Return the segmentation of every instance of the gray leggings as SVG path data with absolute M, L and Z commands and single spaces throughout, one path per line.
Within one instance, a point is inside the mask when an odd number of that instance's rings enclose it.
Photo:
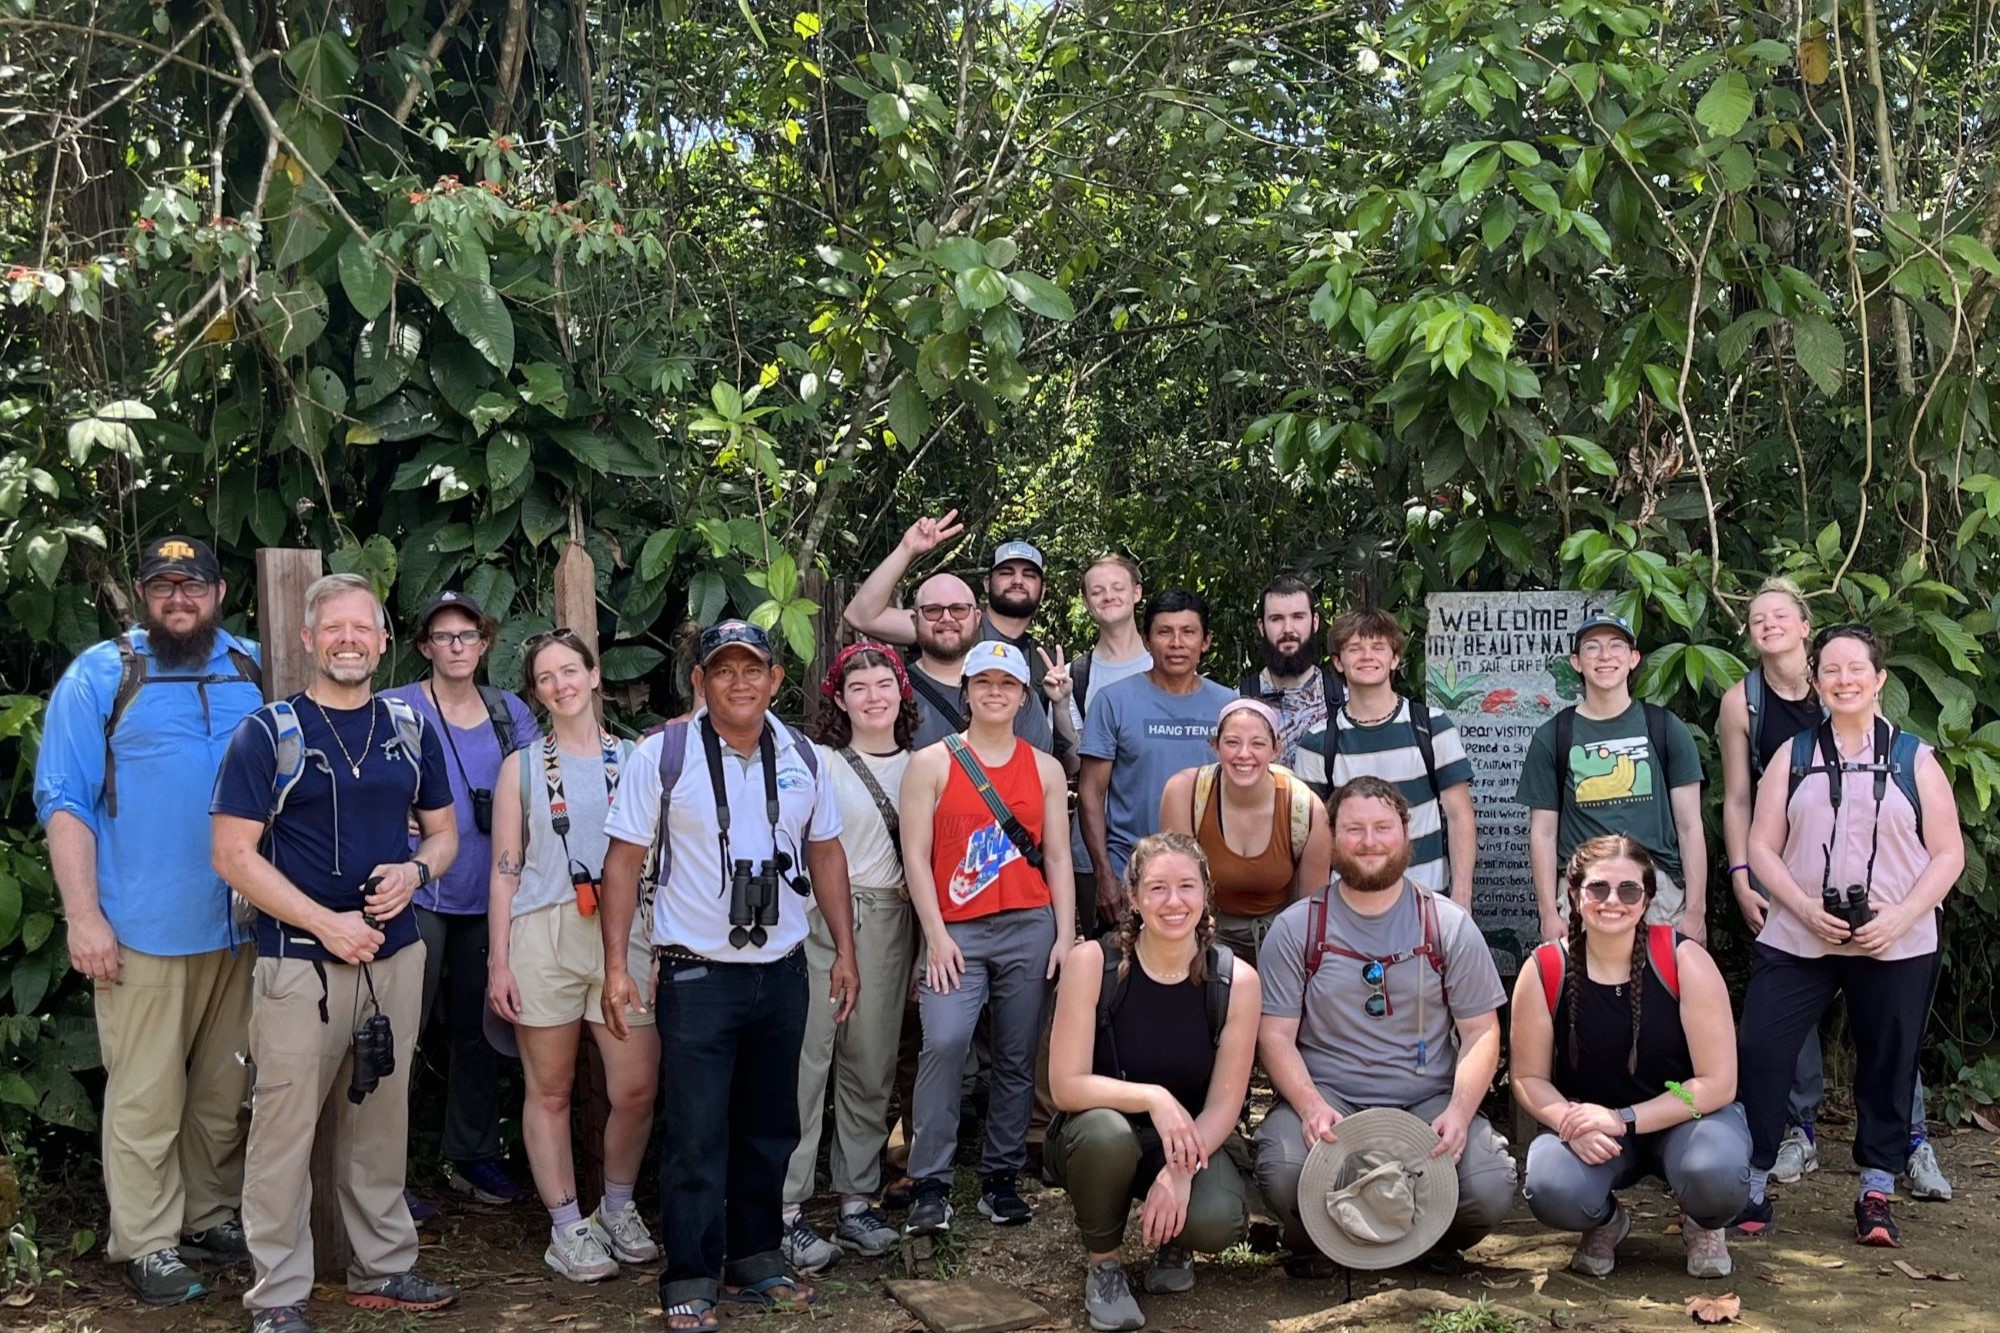
M 1523 1193 L 1533 1215 L 1546 1226 L 1561 1231 L 1581 1231 L 1605 1223 L 1614 1213 L 1613 1191 L 1629 1187 L 1648 1174 L 1661 1177 L 1694 1224 L 1709 1230 L 1727 1225 L 1749 1200 L 1751 1136 L 1741 1107 L 1734 1103 L 1712 1114 L 1627 1141 L 1620 1155 L 1596 1167 L 1583 1162 L 1554 1132 L 1544 1132 L 1531 1143 L 1527 1157 Z
M 1053 1180 L 1068 1192 L 1086 1248 L 1095 1255 L 1119 1250 L 1132 1203 L 1145 1195 L 1165 1161 L 1160 1142 L 1145 1120 L 1138 1124 L 1120 1111 L 1098 1108 L 1063 1117 L 1046 1152 Z M 1184 1226 L 1177 1241 L 1190 1250 L 1213 1254 L 1230 1248 L 1244 1237 L 1247 1228 L 1248 1186 L 1231 1152 L 1233 1144 L 1212 1155 L 1208 1166 L 1196 1173 L 1191 1186 Z

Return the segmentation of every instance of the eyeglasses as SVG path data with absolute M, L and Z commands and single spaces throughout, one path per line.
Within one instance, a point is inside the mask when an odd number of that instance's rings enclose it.
M 160 578 L 151 580 L 144 584 L 142 589 L 147 599 L 155 601 L 167 601 L 178 593 L 192 600 L 200 600 L 209 593 L 213 585 L 207 580 L 193 578 L 183 579 Z
M 1365 1013 L 1369 1018 L 1380 1019 L 1394 1012 L 1386 990 L 1386 966 L 1381 960 L 1368 960 L 1361 965 L 1361 977 L 1364 983 L 1371 988 L 1371 993 L 1365 999 L 1363 1007 Z
M 447 648 L 457 644 L 468 646 L 475 646 L 484 641 L 485 636 L 482 630 L 476 628 L 462 631 L 430 631 L 427 636 L 428 642 L 435 648 Z
M 1599 657 L 1622 657 L 1633 651 L 1633 645 L 1621 637 L 1603 636 L 1585 642 L 1577 650 L 1577 655 L 1584 658 Z
M 1633 881 L 1623 881 L 1615 885 L 1605 880 L 1592 880 L 1583 884 L 1581 891 L 1590 900 L 1600 903 L 1605 902 L 1615 893 L 1620 903 L 1628 907 L 1638 905 L 1646 897 L 1643 884 Z
M 974 603 L 952 603 L 921 606 L 916 609 L 930 623 L 938 623 L 948 618 L 955 620 L 963 620 L 969 618 L 977 608 Z

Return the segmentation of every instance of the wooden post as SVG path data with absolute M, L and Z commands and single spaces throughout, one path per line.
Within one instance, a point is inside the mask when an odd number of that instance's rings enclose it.
M 806 731 L 811 732 L 817 722 L 822 702 L 819 687 L 835 656 L 853 637 L 842 617 L 845 599 L 845 581 L 831 579 L 814 569 L 805 574 L 802 580 L 802 594 L 821 607 L 813 616 L 815 652 L 803 668 L 802 689 L 802 721 Z
M 268 701 L 301 692 L 312 680 L 312 660 L 301 639 L 304 620 L 306 589 L 323 574 L 322 554 L 317 549 L 262 549 L 257 552 L 257 627 L 262 646 L 264 690 Z M 324 1281 L 344 1281 L 352 1252 L 340 1212 L 337 1188 L 339 1156 L 337 1099 L 342 1089 L 331 1090 L 316 1123 L 310 1166 L 311 1190 L 310 1220 L 316 1275 Z

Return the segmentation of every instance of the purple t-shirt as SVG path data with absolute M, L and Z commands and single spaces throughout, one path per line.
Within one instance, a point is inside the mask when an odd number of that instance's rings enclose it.
M 415 905 L 443 915 L 482 915 L 487 911 L 492 850 L 490 837 L 478 830 L 469 792 L 474 788 L 494 789 L 504 756 L 490 719 L 468 728 L 445 725 L 423 683 L 416 682 L 383 693 L 408 701 L 438 731 L 453 798 L 459 838 L 457 855 L 447 872 L 416 893 Z M 518 748 L 538 739 L 541 732 L 532 712 L 518 696 L 508 691 L 504 697 L 514 721 L 513 744 Z

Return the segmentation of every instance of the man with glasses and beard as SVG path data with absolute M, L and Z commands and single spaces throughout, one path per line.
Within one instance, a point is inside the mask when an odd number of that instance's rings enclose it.
M 47 830 L 51 864 L 63 901 L 71 966 L 94 982 L 95 1011 L 105 1070 L 102 1154 L 111 1221 L 106 1257 L 123 1263 L 125 1282 L 149 1305 L 172 1305 L 205 1293 L 180 1251 L 225 1262 L 248 1258 L 238 1213 L 242 1191 L 244 1074 L 236 1056 L 247 1044 L 253 952 L 234 925 L 229 890 L 210 865 L 206 799 L 235 725 L 262 703 L 258 647 L 220 628 L 220 607 L 227 590 L 210 547 L 189 536 L 170 536 L 147 544 L 139 564 L 140 626 L 86 650 L 71 663 L 49 699 L 34 779 L 38 816 Z
M 1311 586 L 1294 574 L 1280 574 L 1268 583 L 1260 596 L 1259 631 L 1265 658 L 1264 668 L 1245 677 L 1239 684 L 1239 694 L 1261 700 L 1276 711 L 1281 719 L 1279 763 L 1296 769 L 1300 743 L 1309 732 L 1326 725 L 1331 714 L 1346 700 L 1343 683 L 1316 663 L 1321 622 Z
M 1496 1074 L 1500 1047 L 1499 1008 L 1507 999 L 1489 950 L 1468 912 L 1409 880 L 1408 806 L 1394 784 L 1366 775 L 1339 789 L 1331 799 L 1334 883 L 1286 909 L 1272 925 L 1259 954 L 1257 970 L 1265 985 L 1258 1052 L 1281 1099 L 1257 1130 L 1256 1171 L 1263 1198 L 1283 1222 L 1288 1274 L 1298 1278 L 1331 1275 L 1332 1261 L 1318 1253 L 1300 1219 L 1298 1180 L 1313 1144 L 1336 1137 L 1341 1119 L 1366 1107 L 1404 1108 L 1429 1123 L 1439 1137 L 1432 1157 L 1457 1163 L 1460 1205 L 1439 1251 L 1462 1251 L 1497 1226 L 1510 1209 L 1517 1177 L 1504 1140 L 1477 1111 Z

